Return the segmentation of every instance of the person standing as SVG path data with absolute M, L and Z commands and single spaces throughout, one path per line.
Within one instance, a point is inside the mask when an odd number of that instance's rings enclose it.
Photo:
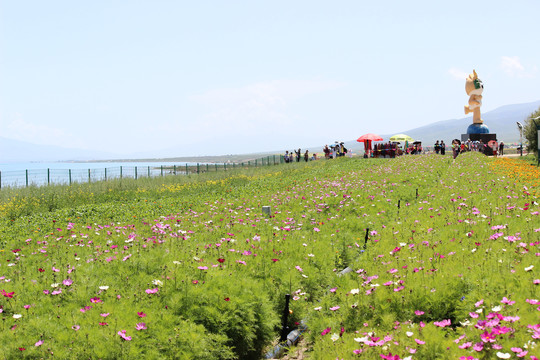
M 438 139 L 434 145 L 434 149 L 436 154 L 439 154 L 440 148 L 439 140 Z
M 440 143 L 440 151 L 441 155 L 445 155 L 445 144 L 443 140 L 441 140 Z
M 500 156 L 504 155 L 504 143 L 502 140 L 499 144 L 499 155 L 502 155 Z
M 304 154 L 304 158 L 305 162 L 308 162 L 309 158 L 309 154 L 307 149 Z
M 299 147 L 298 151 L 295 151 L 296 155 L 296 162 L 299 162 L 301 157 L 301 150 Z

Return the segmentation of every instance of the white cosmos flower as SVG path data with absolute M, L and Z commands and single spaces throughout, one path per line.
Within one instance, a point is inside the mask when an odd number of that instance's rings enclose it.
M 22 317 L 22 315 L 20 314 L 14 314 L 13 317 L 14 319 L 18 319 Z
M 102 290 L 108 290 L 109 286 L 100 286 L 99 289 Z
M 524 270 L 527 272 L 531 271 L 534 267 L 534 265 L 532 265 L 530 266 L 525 268 Z
M 355 289 L 353 289 L 349 292 L 352 294 L 359 294 L 360 290 L 357 288 Z
M 162 285 L 163 287 L 163 282 L 157 279 L 152 281 L 153 284 L 161 287 Z
M 491 310 L 495 312 L 498 312 L 502 310 L 502 307 L 500 306 L 496 306 L 491 309 Z
M 406 335 L 409 337 L 413 336 L 413 332 L 406 332 Z
M 339 335 L 337 333 L 333 333 L 331 337 L 331 340 L 335 342 L 336 341 L 339 339 Z
M 512 356 L 510 355 L 512 354 L 508 353 L 497 352 L 496 354 L 498 358 L 504 359 L 508 359 Z
M 368 341 L 368 337 L 366 336 L 364 337 L 358 338 L 354 338 L 355 341 L 361 343 L 366 343 L 364 342 Z
M 55 288 L 59 286 L 59 283 L 54 283 L 50 285 L 52 286 L 50 287 Z

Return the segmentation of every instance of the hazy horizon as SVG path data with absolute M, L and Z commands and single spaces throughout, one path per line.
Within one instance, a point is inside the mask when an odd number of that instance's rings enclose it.
M 538 1 L 520 0 L 510 3 L 499 1 L 457 1 L 449 3 L 424 1 L 379 3 L 347 0 L 331 5 L 323 1 L 296 1 L 206 3 L 167 1 L 157 2 L 72 2 L 64 0 L 49 2 L 31 0 L 23 2 L 0 2 L 0 136 L 14 140 L 128 156 L 164 157 L 265 152 L 353 139 L 367 132 L 383 134 L 397 133 L 447 119 L 463 119 L 468 97 L 464 89 L 466 76 L 475 69 L 484 83 L 483 113 L 508 104 L 533 102 L 539 100 L 538 73 L 540 50 L 536 45 Z

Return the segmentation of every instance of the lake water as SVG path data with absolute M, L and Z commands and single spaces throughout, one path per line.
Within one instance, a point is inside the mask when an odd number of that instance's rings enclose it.
M 195 169 L 198 163 L 148 162 L 84 162 L 80 163 L 74 162 L 23 162 L 19 163 L 0 163 L 0 186 L 22 187 L 29 185 L 64 184 L 76 182 L 86 182 L 103 180 L 124 177 L 128 178 L 151 177 L 173 174 L 176 165 L 176 174 L 184 174 Z M 207 169 L 206 164 L 198 164 L 204 169 Z M 215 163 L 210 166 L 214 167 Z

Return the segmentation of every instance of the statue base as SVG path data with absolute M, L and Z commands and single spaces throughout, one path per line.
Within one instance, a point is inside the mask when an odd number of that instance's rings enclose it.
M 461 134 L 461 141 L 465 142 L 470 139 L 472 141 L 480 141 L 484 144 L 488 144 L 490 140 L 491 141 L 497 141 L 497 135 L 495 134 L 489 133 L 489 129 L 486 124 L 472 123 L 467 129 L 467 134 Z M 485 155 L 492 156 L 494 151 L 489 147 L 485 146 L 483 152 Z

